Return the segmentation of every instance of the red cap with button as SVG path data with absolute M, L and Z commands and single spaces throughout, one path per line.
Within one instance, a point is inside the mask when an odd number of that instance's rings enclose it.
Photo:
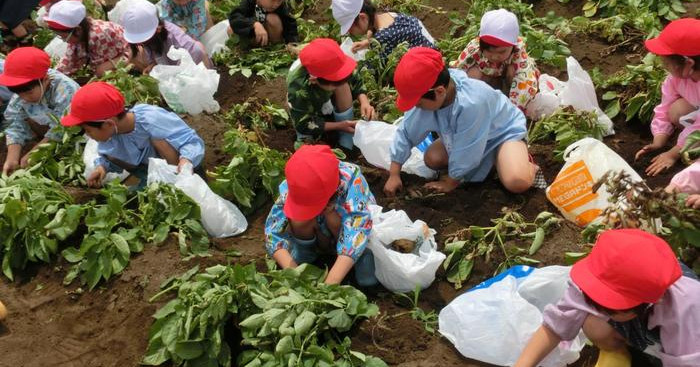
M 357 64 L 355 60 L 345 54 L 334 40 L 325 38 L 320 38 L 314 40 L 301 50 L 299 57 L 302 65 L 311 76 L 331 81 L 339 81 L 344 79 L 351 75 Z
M 339 162 L 328 145 L 302 145 L 290 158 L 285 167 L 285 172 L 288 190 L 287 197 L 284 204 L 283 211 L 289 219 L 300 221 L 309 220 L 319 215 L 327 205 L 329 200 L 337 190 L 340 181 L 339 174 Z
M 91 82 L 82 87 L 75 93 L 71 102 L 69 115 L 64 116 L 61 120 L 61 124 L 65 126 L 73 126 L 81 124 L 84 122 L 104 120 L 119 115 L 124 109 L 125 101 L 123 95 L 113 86 L 105 82 Z
M 421 47 L 416 47 L 409 50 L 401 59 L 395 71 L 394 78 L 394 82 L 398 95 L 396 103 L 399 110 L 404 111 L 408 111 L 416 105 L 421 97 L 433 87 L 440 73 L 444 70 L 445 66 L 442 56 L 439 52 L 431 48 Z
M 658 37 L 644 41 L 646 48 L 652 53 L 663 56 L 674 55 L 678 55 L 691 57 L 700 55 L 700 19 L 685 18 L 671 21 L 661 32 Z
M 604 231 L 598 239 L 590 255 L 575 264 L 571 271 L 571 279 L 584 293 L 601 306 L 615 310 L 626 310 L 645 303 L 656 303 L 661 298 L 668 288 L 680 278 L 682 274 L 678 261 L 671 248 L 663 239 L 638 229 L 621 229 Z
M 46 76 L 51 63 L 49 55 L 42 50 L 34 47 L 21 47 L 15 49 L 7 55 L 3 72 L 0 76 L 0 85 L 11 87 L 25 84 L 34 80 L 40 79 Z

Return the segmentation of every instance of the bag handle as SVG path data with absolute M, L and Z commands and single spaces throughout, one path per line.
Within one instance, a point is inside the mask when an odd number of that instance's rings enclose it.
M 573 143 L 568 146 L 564 151 L 563 155 L 563 159 L 566 161 L 568 160 L 570 155 L 573 151 L 577 149 L 585 146 L 590 145 L 594 142 L 595 142 L 599 141 L 593 138 L 587 137 Z

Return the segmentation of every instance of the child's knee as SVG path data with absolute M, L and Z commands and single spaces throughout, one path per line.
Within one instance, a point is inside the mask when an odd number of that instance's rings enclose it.
M 434 154 L 426 153 L 424 157 L 424 161 L 426 165 L 426 166 L 434 170 L 438 170 L 442 169 L 446 166 L 444 158 L 439 156 L 438 154 L 432 153 Z
M 598 317 L 590 315 L 584 320 L 583 329 L 585 336 L 600 349 L 612 351 L 620 350 L 626 348 L 626 343 L 623 337 L 609 324 L 604 320 Z
M 679 99 L 672 103 L 669 108 L 668 116 L 671 123 L 675 124 L 679 124 L 680 118 L 688 114 L 694 110 L 694 107 L 683 98 L 679 98 Z
M 271 37 L 281 38 L 282 33 L 283 29 L 283 25 L 281 19 L 277 14 L 273 13 L 266 14 L 265 27 Z
M 501 179 L 502 183 L 507 190 L 513 193 L 522 193 L 530 189 L 532 185 L 532 179 L 522 176 L 518 176 L 514 175 L 503 179 Z

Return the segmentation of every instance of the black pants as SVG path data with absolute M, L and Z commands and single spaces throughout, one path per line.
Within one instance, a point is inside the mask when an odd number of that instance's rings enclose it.
M 16 27 L 29 17 L 31 13 L 37 6 L 40 0 L 0 0 L 0 21 L 6 25 L 10 30 Z

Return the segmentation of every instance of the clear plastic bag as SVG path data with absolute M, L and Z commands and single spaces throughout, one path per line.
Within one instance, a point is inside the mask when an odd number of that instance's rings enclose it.
M 52 60 L 59 61 L 64 57 L 67 50 L 68 44 L 59 37 L 55 36 L 45 47 L 44 50 L 50 57 Z
M 248 224 L 246 218 L 234 204 L 222 198 L 213 192 L 202 178 L 188 170 L 184 170 L 180 174 L 176 173 L 177 166 L 168 165 L 164 159 L 150 158 L 149 162 L 147 183 L 161 182 L 172 184 L 181 190 L 200 206 L 202 225 L 212 237 L 218 238 L 234 236 L 245 231 Z
M 374 166 L 388 170 L 391 164 L 390 151 L 391 146 L 398 127 L 381 121 L 359 121 L 356 126 L 353 139 L 354 145 L 358 147 L 367 161 Z M 414 147 L 411 151 L 411 155 L 402 167 L 402 171 L 410 174 L 414 174 L 427 179 L 436 178 L 437 172 L 427 167 L 424 162 L 423 153 L 418 148 Z
M 229 38 L 229 32 L 228 34 L 229 24 L 229 20 L 223 20 L 209 29 L 201 36 L 200 40 L 205 47 L 207 54 L 212 57 L 217 53 L 223 50 L 227 49 L 226 43 Z
M 422 289 L 427 288 L 434 281 L 436 272 L 446 256 L 437 250 L 437 245 L 434 238 L 435 231 L 429 228 L 425 222 L 418 220 L 412 222 L 404 211 L 393 210 L 382 213 L 383 207 L 375 205 L 370 205 L 370 211 L 372 216 L 373 226 L 370 236 L 368 246 L 374 256 L 375 266 L 375 275 L 382 285 L 393 292 L 406 292 L 413 291 L 417 285 Z M 402 253 L 389 248 L 390 244 L 397 239 L 406 239 L 415 242 L 416 248 L 413 253 Z
M 516 266 L 463 294 L 442 309 L 439 315 L 439 331 L 466 357 L 492 364 L 504 366 L 513 365 L 531 337 L 543 321 L 542 311 L 547 304 L 555 303 L 564 295 L 569 279 L 570 267 L 552 266 L 536 269 L 525 266 Z M 585 337 L 582 332 L 573 341 L 560 343 L 539 365 L 546 367 L 563 367 L 579 359 L 579 353 L 585 344 Z
M 213 95 L 217 92 L 220 77 L 216 70 L 207 69 L 203 63 L 195 64 L 189 52 L 184 49 L 178 49 L 172 46 L 166 55 L 173 61 L 179 61 L 179 65 L 155 65 L 149 75 L 158 80 L 160 92 L 167 103 L 176 113 L 187 113 L 193 116 L 202 112 L 214 113 L 218 111 L 220 107 Z
M 98 148 L 98 142 L 86 136 L 86 144 L 84 148 L 82 158 L 85 165 L 84 176 L 87 179 L 92 173 L 96 167 L 94 161 L 99 157 Z M 112 181 L 116 179 L 122 180 L 129 176 L 129 173 L 124 170 L 120 173 L 116 173 L 112 172 L 107 173 L 104 178 L 102 183 L 108 182 Z

